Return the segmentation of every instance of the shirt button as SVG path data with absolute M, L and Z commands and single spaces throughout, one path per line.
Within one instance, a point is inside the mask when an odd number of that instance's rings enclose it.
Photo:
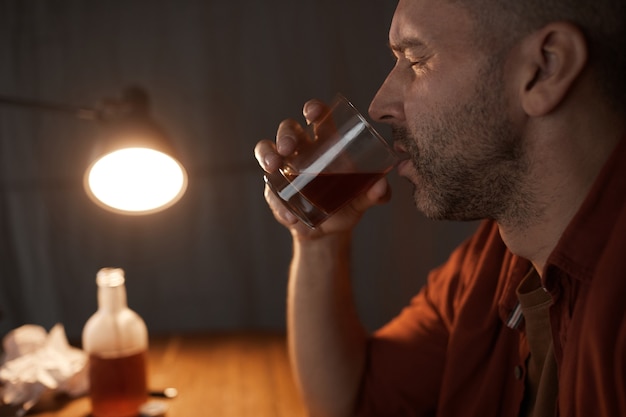
M 517 380 L 521 380 L 521 379 L 523 375 L 523 371 L 521 366 L 515 366 L 514 369 L 514 375 Z

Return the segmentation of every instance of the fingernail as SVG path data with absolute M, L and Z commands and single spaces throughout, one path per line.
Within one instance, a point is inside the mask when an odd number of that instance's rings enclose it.
M 312 116 L 319 112 L 319 105 L 315 103 L 309 103 L 303 110 L 303 114 L 308 124 L 312 123 L 311 122 Z
M 276 167 L 280 164 L 280 157 L 274 154 L 269 154 L 264 157 L 264 159 L 265 167 L 269 169 Z
M 294 151 L 295 145 L 295 139 L 291 136 L 283 136 L 280 141 L 277 145 L 277 149 L 280 154 L 285 155 L 290 154 Z

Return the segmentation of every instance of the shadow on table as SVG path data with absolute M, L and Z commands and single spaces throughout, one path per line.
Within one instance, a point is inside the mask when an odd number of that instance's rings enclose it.
M 52 394 L 48 395 L 44 395 L 34 407 L 25 414 L 25 417 L 33 415 L 34 416 L 39 413 L 53 413 L 61 410 L 66 407 L 68 403 L 76 400 L 76 397 L 71 397 L 66 394 Z M 18 405 L 10 405 L 0 404 L 0 417 L 12 417 L 19 416 L 19 411 L 22 407 Z M 78 417 L 92 417 L 91 413 L 75 416 Z

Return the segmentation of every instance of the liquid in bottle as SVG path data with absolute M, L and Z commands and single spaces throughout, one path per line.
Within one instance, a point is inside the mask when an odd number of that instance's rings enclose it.
M 89 319 L 83 329 L 83 348 L 89 355 L 90 362 L 89 371 L 90 393 L 93 417 L 134 417 L 138 415 L 140 406 L 147 400 L 147 383 L 146 360 L 148 344 L 148 335 L 146 325 L 139 315 L 127 306 L 124 271 L 118 268 L 103 268 L 98 272 L 96 281 L 98 285 L 98 310 Z

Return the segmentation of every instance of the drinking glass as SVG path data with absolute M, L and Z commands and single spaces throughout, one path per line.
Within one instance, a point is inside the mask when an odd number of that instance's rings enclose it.
M 330 107 L 329 113 L 321 120 L 304 128 L 310 139 L 291 156 L 286 158 L 282 167 L 273 173 L 267 173 L 264 178 L 269 187 L 282 201 L 290 211 L 311 228 L 315 228 L 390 171 L 398 161 L 398 157 L 388 144 L 355 107 L 343 95 L 337 95 Z

